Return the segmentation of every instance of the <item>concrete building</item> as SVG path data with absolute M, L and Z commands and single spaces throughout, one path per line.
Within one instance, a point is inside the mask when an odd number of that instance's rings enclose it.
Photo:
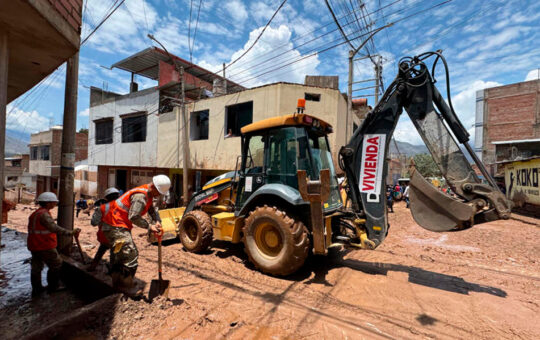
M 75 167 L 74 190 L 76 194 L 76 199 L 81 198 L 79 197 L 88 198 L 97 197 L 97 166 L 92 166 L 88 165 L 88 160 L 86 159 L 76 163 Z
M 157 174 L 170 174 L 169 166 L 162 166 L 158 160 L 158 125 L 162 115 L 178 107 L 182 82 L 177 68 L 185 67 L 184 84 L 187 102 L 213 95 L 244 90 L 241 86 L 229 81 L 226 87 L 217 83 L 224 82 L 222 77 L 178 57 L 169 55 L 158 48 L 151 47 L 116 63 L 112 67 L 117 68 L 157 81 L 158 86 L 140 90 L 132 78 L 130 93 L 122 95 L 93 87 L 90 94 L 89 166 L 97 166 L 98 187 L 96 192 L 101 196 L 105 189 L 112 186 L 124 191 L 141 184 L 147 183 Z M 177 147 L 177 135 L 167 142 Z M 171 62 L 171 56 L 176 64 L 176 69 Z M 172 167 L 180 168 L 175 163 Z
M 20 187 L 24 188 L 29 191 L 35 191 L 36 187 L 36 176 L 32 175 L 29 171 L 29 154 L 24 154 L 22 155 L 17 155 L 9 158 L 5 158 L 4 168 L 4 172 L 5 180 L 4 178 L 5 188 L 13 188 Z
M 60 172 L 62 130 L 62 126 L 55 126 L 48 130 L 32 134 L 29 145 L 30 151 L 29 171 L 32 175 L 37 176 L 36 181 L 36 196 L 42 192 L 47 191 L 51 191 L 57 193 L 58 185 L 58 180 Z M 85 133 L 76 133 L 75 162 L 77 162 L 87 158 L 88 150 L 88 135 Z
M 508 161 L 523 160 L 540 155 L 540 79 L 482 90 L 477 92 L 475 135 L 475 151 L 482 160 L 491 174 L 497 177 L 503 177 L 504 169 L 500 164 Z

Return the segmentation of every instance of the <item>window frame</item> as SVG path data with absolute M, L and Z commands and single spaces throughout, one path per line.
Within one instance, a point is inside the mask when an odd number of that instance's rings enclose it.
M 121 129 L 121 143 L 135 143 L 146 142 L 147 132 L 148 121 L 147 116 L 148 116 L 146 112 L 136 112 L 125 115 L 119 116 L 122 120 Z M 134 136 L 134 132 L 127 133 L 130 126 L 136 124 L 128 121 L 131 120 L 139 119 L 143 118 L 144 122 L 144 128 L 140 130 L 142 130 L 140 140 L 133 140 L 130 138 L 126 138 L 133 134 Z
M 107 118 L 94 121 L 95 134 L 95 138 L 94 141 L 96 145 L 112 144 L 114 139 L 114 118 L 110 117 L 112 118 Z M 97 131 L 101 131 L 105 130 L 103 128 L 99 129 L 98 128 L 98 124 L 103 124 L 105 123 L 110 123 L 110 138 L 98 140 L 99 136 Z M 105 128 L 109 129 L 108 127 Z
M 251 101 L 248 101 L 225 106 L 225 115 L 224 134 L 224 138 L 237 137 L 241 136 L 241 128 L 245 126 L 253 123 L 253 115 L 254 107 L 252 99 Z M 234 109 L 242 106 L 242 105 L 246 106 L 251 105 L 250 119 L 245 119 L 250 121 L 241 126 L 239 120 L 238 121 L 239 113 L 234 111 L 234 119 L 235 131 L 231 131 L 233 134 L 229 135 L 228 131 L 234 129 L 230 127 L 231 121 L 230 117 L 232 114 L 231 109 Z
M 209 140 L 209 128 L 210 116 L 209 109 L 204 109 L 206 110 L 192 111 L 190 114 L 190 141 L 205 140 Z M 204 124 L 202 124 L 202 120 L 198 124 L 199 117 L 204 114 L 206 114 L 206 134 L 200 132 L 204 129 Z

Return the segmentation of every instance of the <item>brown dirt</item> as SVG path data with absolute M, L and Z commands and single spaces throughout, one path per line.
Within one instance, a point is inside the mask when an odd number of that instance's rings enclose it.
M 166 243 L 164 247 L 164 279 L 172 280 L 168 299 L 161 298 L 151 303 L 128 300 L 119 303 L 112 312 L 108 312 L 99 320 L 89 320 L 87 326 L 81 325 L 80 337 L 157 339 L 170 338 L 225 338 L 238 339 L 271 338 L 275 339 L 322 338 L 344 339 L 371 338 L 411 339 L 422 338 L 540 339 L 540 325 L 537 321 L 540 310 L 540 243 L 540 220 L 531 218 L 492 222 L 461 232 L 437 234 L 418 227 L 402 203 L 398 203 L 390 217 L 391 230 L 383 245 L 373 251 L 333 249 L 327 257 L 310 257 L 304 267 L 295 275 L 285 278 L 270 277 L 254 270 L 241 246 L 214 241 L 208 253 L 200 255 L 184 252 L 179 242 Z M 140 251 L 140 266 L 136 276 L 145 282 L 147 292 L 151 280 L 157 278 L 157 247 L 147 244 L 144 230 L 135 228 L 133 234 Z M 93 256 L 98 246 L 94 228 L 89 225 L 89 217 L 85 215 L 76 221 L 82 229 L 81 240 L 86 253 Z M 29 210 L 23 211 L 10 212 L 8 227 L 24 231 Z

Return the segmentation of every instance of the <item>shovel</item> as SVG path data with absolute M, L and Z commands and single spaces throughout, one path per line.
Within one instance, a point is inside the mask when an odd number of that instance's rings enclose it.
M 74 234 L 74 237 L 80 254 L 81 260 L 84 265 L 86 265 L 85 257 L 84 256 L 80 243 L 79 238 L 79 234 Z
M 151 301 L 159 295 L 167 297 L 170 284 L 170 280 L 163 280 L 162 277 L 162 243 L 163 229 L 161 229 L 159 233 L 154 233 L 158 241 L 158 266 L 159 280 L 152 280 L 149 292 L 149 300 Z

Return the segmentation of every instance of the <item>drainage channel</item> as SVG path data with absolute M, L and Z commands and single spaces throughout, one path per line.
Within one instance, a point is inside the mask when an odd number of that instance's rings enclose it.
M 97 279 L 82 269 L 79 263 L 66 256 L 62 271 L 62 280 L 66 285 L 67 289 L 52 293 L 44 293 L 36 298 L 31 298 L 30 269 L 30 261 L 31 255 L 26 246 L 26 234 L 1 226 L 3 248 L 0 249 L 0 327 L 2 331 L 0 337 L 6 339 L 19 339 L 23 338 L 36 339 L 59 338 L 69 338 L 76 333 L 81 322 L 112 309 L 119 299 L 110 286 L 104 282 Z M 46 281 L 46 268 L 42 274 L 44 284 Z

